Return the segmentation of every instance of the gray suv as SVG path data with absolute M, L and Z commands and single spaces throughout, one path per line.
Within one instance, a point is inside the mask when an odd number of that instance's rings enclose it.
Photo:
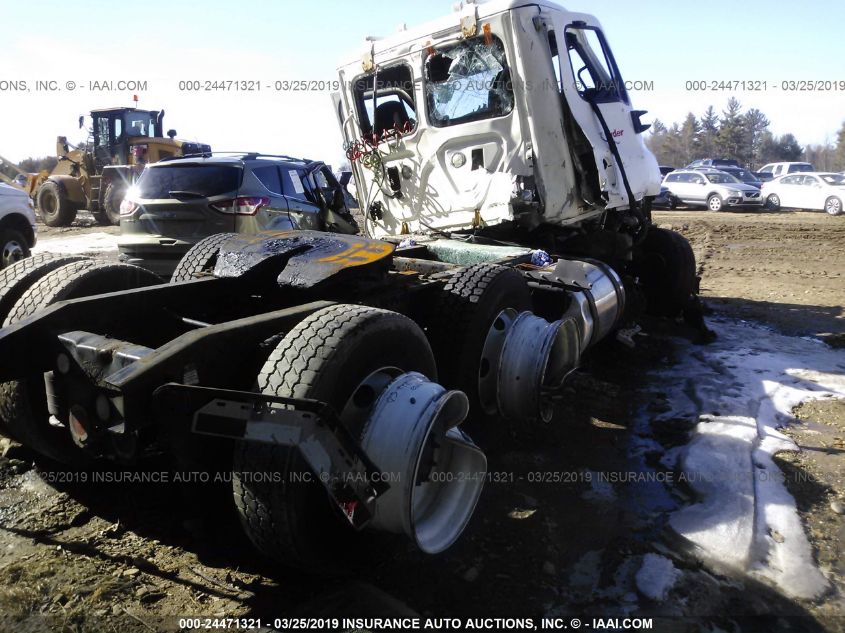
M 684 204 L 692 206 L 704 206 L 713 211 L 719 211 L 726 207 L 761 207 L 763 203 L 760 189 L 742 182 L 730 174 L 714 169 L 683 169 L 667 174 L 663 182 L 663 187 L 667 188 L 673 198 Z
M 358 226 L 347 206 L 345 190 L 338 182 L 328 166 L 318 161 L 302 160 L 284 156 L 253 154 L 221 155 L 205 154 L 167 160 L 148 165 L 133 187 L 129 189 L 121 206 L 121 236 L 118 244 L 121 261 L 136 264 L 169 278 L 182 257 L 193 244 L 210 235 L 223 232 L 252 233 L 265 230 L 286 230 L 305 229 L 353 234 L 358 233 Z

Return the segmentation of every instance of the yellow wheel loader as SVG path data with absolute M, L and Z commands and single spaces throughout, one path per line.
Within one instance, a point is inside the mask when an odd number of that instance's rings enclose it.
M 34 200 L 44 222 L 49 226 L 67 226 L 72 223 L 79 209 L 89 209 L 101 224 L 119 224 L 121 202 L 127 189 L 146 164 L 170 157 L 211 152 L 211 147 L 207 145 L 175 139 L 176 130 L 169 130 L 166 138 L 162 131 L 164 111 L 151 111 L 128 107 L 117 107 L 91 111 L 92 126 L 91 143 L 74 148 L 63 135 L 57 138 L 57 155 L 60 161 L 51 172 L 43 171 L 38 174 L 29 176 L 24 188 Z M 85 118 L 81 116 L 78 123 L 82 128 Z

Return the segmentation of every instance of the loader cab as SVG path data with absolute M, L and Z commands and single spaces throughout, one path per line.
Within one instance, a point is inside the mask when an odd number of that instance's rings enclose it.
M 655 158 L 644 145 L 639 111 L 635 111 L 601 25 L 590 15 L 570 12 L 548 1 L 528 5 L 520 0 L 496 0 L 478 5 L 468 3 L 438 21 L 385 38 L 367 40 L 363 52 L 338 69 L 342 92 L 334 97 L 340 124 L 370 234 L 382 235 L 431 230 L 465 230 L 511 222 L 531 230 L 543 225 L 569 225 L 597 216 L 607 209 L 640 209 L 644 200 L 659 193 L 661 176 Z
M 94 160 L 98 172 L 108 165 L 127 165 L 135 163 L 135 156 L 130 147 L 138 144 L 138 139 L 163 138 L 162 126 L 163 112 L 141 110 L 133 108 L 111 108 L 91 111 L 93 130 Z

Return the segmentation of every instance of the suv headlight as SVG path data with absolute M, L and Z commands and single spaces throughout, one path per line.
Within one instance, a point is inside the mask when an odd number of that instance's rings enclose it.
M 742 197 L 743 195 L 742 191 L 736 190 L 729 190 L 728 195 L 729 193 L 729 197 Z

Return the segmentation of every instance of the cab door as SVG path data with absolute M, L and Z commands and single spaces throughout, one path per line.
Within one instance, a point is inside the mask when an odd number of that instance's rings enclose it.
M 660 174 L 656 159 L 645 146 L 642 134 L 647 127 L 640 124 L 638 113 L 632 110 L 628 94 L 600 24 L 594 17 L 580 13 L 554 12 L 553 17 L 563 60 L 561 67 L 562 89 L 573 116 L 592 146 L 595 160 L 603 187 L 608 196 L 608 208 L 629 206 L 629 192 L 635 199 L 658 194 L 660 187 Z

